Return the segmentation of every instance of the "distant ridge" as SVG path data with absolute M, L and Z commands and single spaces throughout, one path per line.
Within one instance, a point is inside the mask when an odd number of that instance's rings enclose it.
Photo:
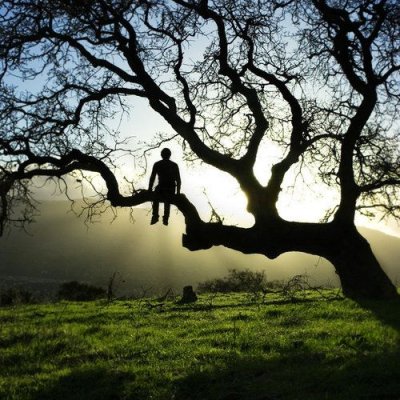
M 148 211 L 138 208 L 133 210 L 135 223 L 129 222 L 128 210 L 120 210 L 118 219 L 110 224 L 111 216 L 104 216 L 102 223 L 94 223 L 87 227 L 72 213 L 67 212 L 71 206 L 66 202 L 44 202 L 42 206 L 42 215 L 29 228 L 31 236 L 21 231 L 14 230 L 7 236 L 0 238 L 0 279 L 27 279 L 58 282 L 68 280 L 79 280 L 104 285 L 112 274 L 117 271 L 125 281 L 124 287 L 128 290 L 147 286 L 180 288 L 186 284 L 194 285 L 203 280 L 225 275 L 230 268 L 264 270 L 269 280 L 286 279 L 296 274 L 307 273 L 315 284 L 326 284 L 337 285 L 338 281 L 333 268 L 328 262 L 315 256 L 298 253 L 285 254 L 272 261 L 260 255 L 245 255 L 222 247 L 218 247 L 205 251 L 191 252 L 181 246 L 181 238 L 184 228 L 182 216 L 173 211 L 168 228 L 160 224 L 150 227 Z M 370 229 L 360 228 L 361 233 L 368 239 L 383 267 L 395 283 L 400 282 L 400 239 Z

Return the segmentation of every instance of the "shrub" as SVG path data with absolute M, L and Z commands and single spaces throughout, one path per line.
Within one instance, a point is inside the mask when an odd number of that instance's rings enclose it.
M 198 284 L 198 291 L 203 293 L 210 292 L 220 292 L 224 293 L 231 292 L 247 292 L 252 293 L 265 291 L 268 285 L 264 271 L 260 272 L 255 271 L 251 271 L 248 269 L 242 270 L 230 269 L 228 272 L 228 276 L 205 281 Z
M 61 284 L 58 293 L 58 297 L 60 300 L 79 301 L 90 301 L 95 300 L 106 297 L 106 290 L 102 288 L 87 284 L 76 282 L 78 281 L 72 281 Z
M 252 300 L 261 300 L 263 303 L 269 293 L 281 294 L 287 300 L 293 302 L 303 299 L 309 291 L 313 291 L 323 298 L 332 299 L 332 295 L 326 296 L 322 286 L 311 286 L 308 275 L 296 275 L 285 281 L 267 281 L 266 277 L 264 272 L 254 272 L 247 269 L 239 271 L 235 269 L 230 269 L 227 277 L 209 280 L 199 283 L 197 290 L 201 293 L 213 293 L 244 292 L 250 294 Z M 339 290 L 333 298 L 342 298 Z
M 6 306 L 31 303 L 33 300 L 33 294 L 30 292 L 26 290 L 19 288 L 10 288 L 1 292 L 0 297 L 0 305 L 2 306 Z

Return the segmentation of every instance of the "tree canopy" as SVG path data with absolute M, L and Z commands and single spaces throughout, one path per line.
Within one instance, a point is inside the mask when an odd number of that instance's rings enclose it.
M 249 229 L 202 221 L 193 203 L 182 194 L 172 200 L 184 215 L 187 229 L 183 244 L 193 250 L 221 244 L 247 253 L 256 252 L 273 258 L 287 251 L 303 251 L 324 256 L 334 264 L 348 293 L 372 294 L 383 297 L 394 292 L 368 247 L 355 232 L 354 219 L 356 211 L 368 213 L 377 208 L 382 215 L 399 218 L 400 157 L 399 138 L 400 5 L 396 0 L 84 0 L 17 0 L 0 2 L 1 63 L 0 110 L 0 224 L 29 220 L 29 212 L 13 219 L 13 205 L 21 201 L 29 211 L 31 181 L 36 175 L 60 179 L 74 171 L 87 171 L 101 175 L 107 188 L 100 195 L 113 206 L 134 206 L 153 199 L 154 193 L 136 188 L 131 195 L 122 193 L 115 171 L 122 143 L 108 123 L 122 109 L 129 113 L 129 97 L 140 97 L 172 127 L 178 140 L 190 155 L 235 177 L 248 200 L 248 211 L 254 216 L 255 226 Z M 317 182 L 337 189 L 340 198 L 336 208 L 320 223 L 298 223 L 283 220 L 276 207 L 285 177 L 296 167 L 301 174 L 304 165 L 311 166 Z M 262 145 L 280 145 L 282 150 L 280 160 L 261 160 L 269 170 L 269 181 L 262 185 L 253 172 Z M 377 264 L 371 278 L 380 281 L 379 289 L 370 287 L 358 293 L 347 274 L 359 276 L 363 264 Z M 357 255 L 344 261 L 345 245 L 349 242 Z M 357 274 L 348 266 L 352 263 L 360 266 Z

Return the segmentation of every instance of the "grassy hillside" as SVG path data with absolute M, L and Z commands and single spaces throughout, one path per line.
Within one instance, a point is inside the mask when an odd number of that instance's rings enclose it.
M 396 302 L 358 304 L 346 299 L 325 299 L 311 293 L 300 302 L 293 303 L 278 295 L 269 295 L 265 303 L 254 302 L 245 294 L 202 295 L 197 303 L 190 305 L 180 305 L 172 300 L 161 305 L 154 300 L 78 303 L 65 302 L 43 305 L 32 305 L 0 309 L 0 398 L 6 400 L 56 400 L 120 400 L 210 399 L 214 400 L 331 399 L 400 399 L 400 304 Z

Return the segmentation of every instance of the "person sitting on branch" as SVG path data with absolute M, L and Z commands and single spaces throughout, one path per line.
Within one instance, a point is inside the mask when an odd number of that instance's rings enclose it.
M 180 194 L 181 182 L 180 174 L 178 165 L 174 162 L 170 160 L 171 152 L 169 148 L 164 148 L 161 152 L 162 160 L 156 162 L 153 167 L 149 183 L 149 191 L 152 191 L 156 175 L 158 179 L 158 183 L 155 189 L 156 196 L 153 202 L 152 210 L 151 226 L 159 221 L 159 201 L 164 202 L 164 209 L 163 224 L 168 226 L 168 223 L 170 212 L 171 197 L 176 194 Z

